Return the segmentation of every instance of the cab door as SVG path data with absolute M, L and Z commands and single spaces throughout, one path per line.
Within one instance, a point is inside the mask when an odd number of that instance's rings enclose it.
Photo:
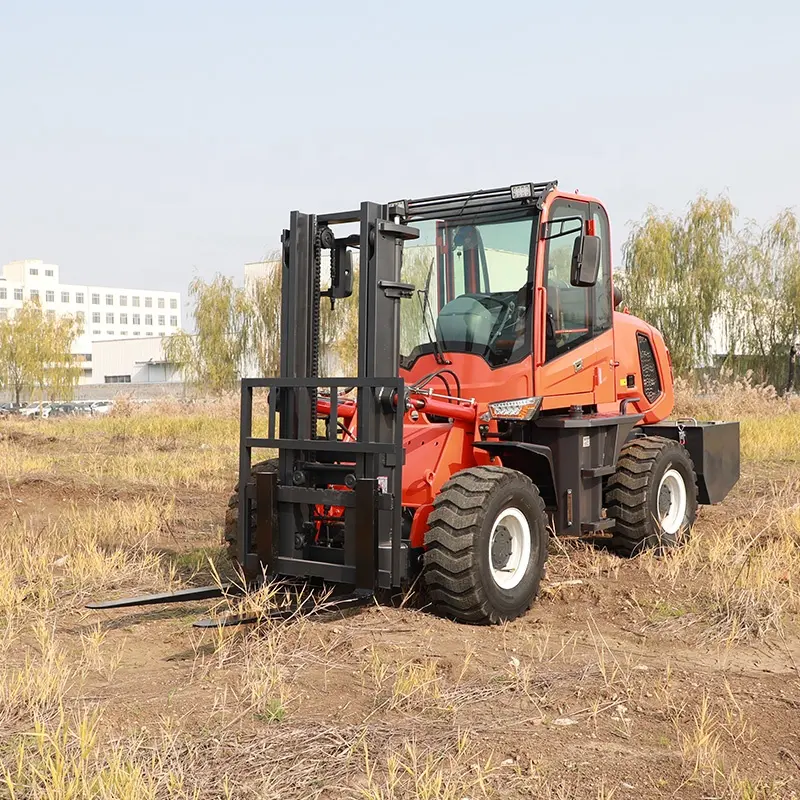
M 613 300 L 610 226 L 605 209 L 598 203 L 591 202 L 589 206 L 591 231 L 601 239 L 601 258 L 596 285 L 592 287 L 594 311 L 594 342 L 593 367 L 595 379 L 595 404 L 616 402 L 616 380 L 613 326 Z
M 541 281 L 537 299 L 539 324 L 536 334 L 540 339 L 534 378 L 536 394 L 545 397 L 543 408 L 564 408 L 572 404 L 586 405 L 613 400 L 613 335 L 611 329 L 610 247 L 607 218 L 600 204 L 558 196 L 550 205 L 547 217 L 541 228 L 540 246 L 543 250 Z M 574 287 L 570 281 L 572 256 L 577 241 L 587 231 L 601 236 L 603 247 L 597 285 L 592 287 Z

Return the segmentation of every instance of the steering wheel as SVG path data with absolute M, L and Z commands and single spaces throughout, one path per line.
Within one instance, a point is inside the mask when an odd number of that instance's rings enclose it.
M 489 304 L 500 305 L 501 308 L 496 321 L 489 336 L 487 348 L 492 349 L 502 332 L 517 313 L 517 296 L 514 292 L 510 297 L 500 297 L 492 295 L 485 295 L 479 298 L 479 302 L 491 311 Z

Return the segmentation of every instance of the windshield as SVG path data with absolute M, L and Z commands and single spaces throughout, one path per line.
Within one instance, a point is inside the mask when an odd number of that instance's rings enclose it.
M 426 353 L 464 352 L 480 355 L 493 366 L 499 366 L 522 358 L 530 349 L 530 321 L 531 299 L 529 270 L 533 216 L 512 221 L 475 223 L 462 220 L 448 221 L 427 220 L 413 223 L 420 231 L 420 237 L 404 246 L 402 280 L 415 286 L 415 297 L 401 302 L 401 365 L 408 369 L 419 355 Z

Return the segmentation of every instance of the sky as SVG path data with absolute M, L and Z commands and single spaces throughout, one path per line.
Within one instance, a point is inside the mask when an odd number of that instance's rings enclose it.
M 244 265 L 275 250 L 292 209 L 320 213 L 353 208 L 359 203 L 494 187 L 532 180 L 558 179 L 561 187 L 599 197 L 609 209 L 615 252 L 649 205 L 679 214 L 699 192 L 727 193 L 744 218 L 765 222 L 784 208 L 800 206 L 800 3 L 774 0 L 674 0 L 670 3 L 509 0 L 407 0 L 401 3 L 250 0 L 141 0 L 137 3 L 79 0 L 0 0 L 0 262 L 34 257 L 61 265 L 62 281 L 185 291 L 190 280 L 220 272 L 242 278 Z

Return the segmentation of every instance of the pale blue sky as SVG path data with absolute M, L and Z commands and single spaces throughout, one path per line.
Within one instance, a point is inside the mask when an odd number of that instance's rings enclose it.
M 617 247 L 649 203 L 678 212 L 700 191 L 727 192 L 744 216 L 766 220 L 785 206 L 797 206 L 800 189 L 800 13 L 797 2 L 627 2 L 608 0 L 557 2 L 331 2 L 276 3 L 268 0 L 178 1 L 0 0 L 0 262 L 31 256 L 61 264 L 64 281 L 143 286 L 184 291 L 193 274 L 210 277 L 216 270 L 241 277 L 243 264 L 275 248 L 291 208 L 322 212 L 352 207 L 357 203 L 557 178 L 563 187 L 597 195 L 608 205 Z

